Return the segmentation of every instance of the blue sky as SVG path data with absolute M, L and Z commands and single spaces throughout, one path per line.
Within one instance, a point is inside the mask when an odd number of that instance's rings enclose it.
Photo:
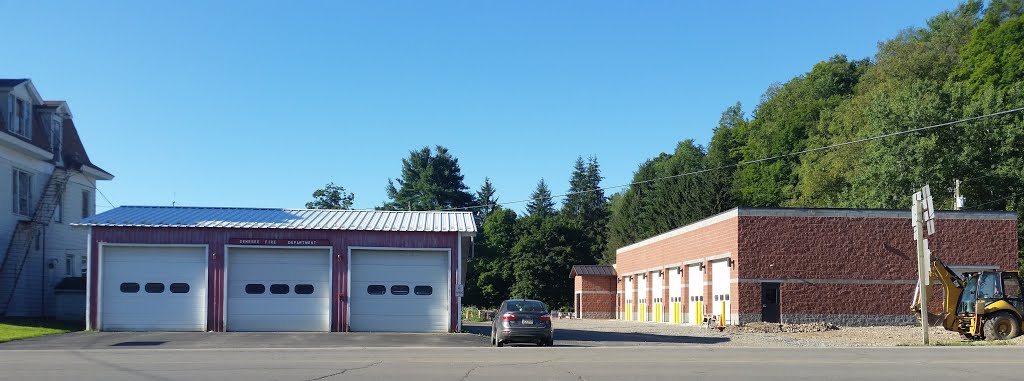
M 0 0 L 6 37 L 0 77 L 31 77 L 45 99 L 67 99 L 91 159 L 117 177 L 98 186 L 114 205 L 157 205 L 303 207 L 314 190 L 332 181 L 355 193 L 356 208 L 371 208 L 384 203 L 386 180 L 400 176 L 401 159 L 422 146 L 445 145 L 460 161 L 466 184 L 475 191 L 488 175 L 503 202 L 525 199 L 543 177 L 556 194 L 565 192 L 575 157 L 595 155 L 602 167 L 605 187 L 628 183 L 639 164 L 689 138 L 706 145 L 723 109 L 740 100 L 749 116 L 764 90 L 773 82 L 783 82 L 810 69 L 816 63 L 840 52 L 856 59 L 873 55 L 879 42 L 958 4 L 954 1 L 761 2 L 609 1 L 552 2 L 326 1 L 205 1 L 141 2 Z M 111 207 L 102 198 L 97 203 L 100 212 Z

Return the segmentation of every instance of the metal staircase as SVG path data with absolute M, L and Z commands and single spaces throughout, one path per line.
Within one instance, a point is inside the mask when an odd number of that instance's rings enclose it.
M 42 232 L 52 219 L 57 206 L 69 180 L 73 173 L 64 168 L 56 167 L 50 177 L 35 207 L 31 219 L 18 221 L 13 235 L 10 241 L 3 261 L 0 265 L 0 316 L 5 316 L 15 293 L 16 287 L 22 271 L 32 249 L 33 239 Z

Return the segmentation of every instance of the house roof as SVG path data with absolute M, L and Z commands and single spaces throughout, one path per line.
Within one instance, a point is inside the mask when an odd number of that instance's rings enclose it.
M 16 86 L 26 81 L 28 81 L 29 80 L 24 78 L 22 79 L 0 79 L 0 88 L 7 88 Z
M 222 228 L 298 229 L 303 230 L 344 230 L 410 232 L 449 232 L 472 233 L 477 232 L 472 212 L 343 210 L 201 207 L 128 206 L 123 206 L 86 218 L 75 226 L 132 227 Z
M 609 265 L 575 265 L 571 267 L 570 278 L 574 278 L 577 276 L 616 276 L 616 271 L 614 267 Z

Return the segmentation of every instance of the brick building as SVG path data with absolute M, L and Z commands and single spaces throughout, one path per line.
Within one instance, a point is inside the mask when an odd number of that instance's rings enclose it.
M 707 315 L 722 316 L 730 324 L 764 321 L 799 322 L 827 321 L 843 325 L 870 325 L 911 323 L 916 321 L 909 308 L 917 277 L 916 252 L 909 211 L 896 210 L 744 208 L 740 207 L 616 250 L 617 294 L 615 309 L 619 319 L 696 324 Z M 1017 215 L 1012 212 L 971 211 L 939 211 L 936 216 L 936 234 L 929 238 L 932 252 L 956 271 L 989 269 L 1012 270 L 1017 268 Z M 930 308 L 938 311 L 941 298 L 935 297 Z
M 603 319 L 612 319 L 616 317 L 615 307 L 616 295 L 616 273 L 613 266 L 588 265 L 576 265 L 571 268 L 570 278 L 574 279 L 574 312 L 576 318 Z

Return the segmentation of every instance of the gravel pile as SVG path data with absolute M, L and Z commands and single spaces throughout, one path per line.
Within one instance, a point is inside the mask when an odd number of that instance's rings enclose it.
M 818 332 L 837 330 L 840 328 L 836 325 L 828 322 L 821 322 L 802 324 L 786 324 L 757 322 L 738 326 L 728 326 L 722 332 L 735 333 L 795 333 Z
M 723 331 L 696 326 L 688 326 L 663 323 L 648 323 L 614 320 L 562 319 L 553 321 L 556 331 L 563 330 L 571 337 L 581 345 L 603 346 L 608 345 L 694 345 L 772 347 L 856 347 L 909 346 L 921 344 L 921 328 L 917 326 L 840 327 L 827 322 L 807 324 L 787 324 L 753 323 L 740 326 L 728 326 Z M 992 345 L 987 342 L 965 342 L 957 333 L 947 331 L 940 327 L 933 327 L 929 330 L 930 342 L 936 345 Z M 1024 345 L 1024 336 L 998 344 L 1010 345 Z M 636 337 L 627 340 L 623 336 Z M 625 333 L 637 335 L 621 335 Z

